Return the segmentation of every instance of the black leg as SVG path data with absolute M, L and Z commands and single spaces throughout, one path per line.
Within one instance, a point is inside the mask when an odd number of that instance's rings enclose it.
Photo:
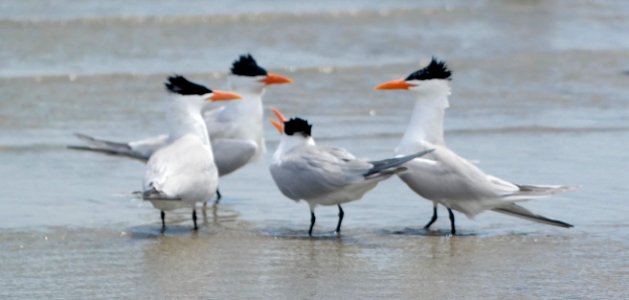
M 338 234 L 340 234 L 341 226 L 342 221 L 344 216 L 344 212 L 342 208 L 339 203 L 338 207 L 339 209 L 339 215 L 338 213 L 339 218 L 336 230 L 337 235 Z
M 194 225 L 194 230 L 198 230 L 197 221 L 196 209 L 193 209 L 192 213 L 192 217 Z
M 315 215 L 313 211 L 311 211 L 311 224 L 309 230 L 309 236 L 312 236 L 312 232 L 316 219 Z
M 429 228 L 437 219 L 438 218 L 437 213 L 437 205 L 434 205 L 433 210 L 433 214 L 431 219 L 424 227 L 424 229 L 429 229 Z
M 455 224 L 455 220 L 454 215 L 451 209 L 449 207 L 448 210 L 451 226 L 451 234 L 454 235 L 456 234 Z
M 219 204 L 220 200 L 221 200 L 222 196 L 219 190 L 217 188 L 216 193 L 216 199 L 214 203 L 215 204 Z
M 162 228 L 162 233 L 164 232 L 166 227 L 165 226 L 165 213 L 166 212 L 162 211 L 161 212 L 160 216 L 161 214 Z

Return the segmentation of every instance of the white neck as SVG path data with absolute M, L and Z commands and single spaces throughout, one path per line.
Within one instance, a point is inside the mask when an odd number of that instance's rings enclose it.
M 175 96 L 171 103 L 167 116 L 170 127 L 170 139 L 173 140 L 177 139 L 185 135 L 191 134 L 197 136 L 204 144 L 209 145 L 209 135 L 204 121 L 201 115 L 202 101 L 189 99 L 185 96 Z
M 263 130 L 262 126 L 263 110 L 262 97 L 265 92 L 265 85 L 259 82 L 264 76 L 251 77 L 245 76 L 230 75 L 228 78 L 228 85 L 230 90 L 234 90 L 244 98 L 240 101 L 231 101 L 224 104 L 225 109 L 221 114 L 223 118 L 230 120 L 238 120 L 243 123 L 240 127 L 246 130 L 255 136 L 261 135 Z M 239 133 L 239 135 L 248 135 L 243 133 Z
M 220 119 L 225 122 L 230 122 L 235 123 L 231 138 L 245 139 L 255 141 L 262 150 L 264 148 L 263 131 L 263 113 L 262 93 L 256 93 L 234 89 L 237 92 L 243 97 L 241 101 L 228 101 L 224 103 L 224 108 L 220 113 Z
M 265 76 L 253 76 L 255 77 L 248 76 L 228 75 L 228 86 L 229 90 L 233 90 L 239 93 L 245 93 L 261 95 L 264 94 L 266 85 L 259 81 L 265 78 Z
M 433 88 L 419 92 L 409 124 L 396 151 L 401 154 L 408 154 L 417 152 L 425 149 L 425 144 L 445 145 L 443 128 L 445 109 L 449 107 L 448 97 L 450 93 L 450 89 L 446 82 L 446 87 Z
M 258 93 L 245 91 L 236 89 L 232 89 L 242 96 L 242 100 L 238 101 L 228 101 L 223 104 L 225 111 L 221 112 L 222 116 L 231 119 L 241 118 L 239 117 L 245 116 L 249 119 L 253 118 L 252 122 L 260 123 L 262 119 L 263 114 L 263 110 L 262 97 L 263 93 Z
M 290 136 L 285 134 L 283 134 L 277 149 L 273 156 L 273 161 L 280 161 L 283 154 L 297 147 L 309 145 L 311 146 L 315 145 L 315 140 L 311 137 L 304 137 L 298 134 Z

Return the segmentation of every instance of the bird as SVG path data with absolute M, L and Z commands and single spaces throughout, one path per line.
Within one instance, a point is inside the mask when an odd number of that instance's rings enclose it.
M 243 101 L 228 102 L 217 108 L 204 111 L 203 116 L 212 136 L 212 146 L 216 154 L 216 160 L 220 175 L 224 176 L 233 172 L 253 160 L 259 159 L 265 151 L 265 146 L 263 120 L 263 105 L 262 98 L 268 85 L 287 84 L 294 82 L 289 78 L 266 71 L 263 67 L 259 66 L 256 61 L 249 53 L 238 58 L 232 65 L 228 79 L 229 89 L 235 91 L 244 97 Z
M 415 93 L 416 100 L 409 124 L 396 150 L 397 154 L 403 155 L 426 149 L 436 149 L 430 155 L 410 161 L 405 165 L 409 171 L 397 175 L 409 188 L 420 196 L 433 202 L 433 215 L 424 228 L 428 229 L 437 219 L 437 207 L 439 203 L 446 207 L 449 215 L 452 235 L 456 235 L 455 219 L 452 210 L 460 212 L 471 218 L 484 211 L 488 210 L 537 222 L 567 228 L 573 227 L 573 225 L 534 213 L 518 204 L 522 201 L 550 196 L 559 193 L 573 190 L 573 187 L 561 185 L 530 185 L 513 183 L 485 173 L 473 163 L 460 156 L 445 145 L 443 126 L 445 111 L 449 106 L 450 84 L 452 73 L 445 62 L 433 57 L 428 65 L 412 73 L 405 78 L 386 82 L 377 86 L 375 90 L 407 90 Z
M 224 102 L 222 106 L 214 108 L 205 107 L 203 111 L 203 118 L 208 128 L 217 168 L 220 176 L 227 175 L 258 159 L 265 150 L 263 123 L 263 107 L 262 98 L 268 85 L 287 84 L 294 82 L 289 78 L 278 74 L 269 72 L 258 64 L 252 55 L 248 53 L 239 56 L 232 64 L 228 78 L 228 89 L 236 92 L 244 98 L 240 101 L 234 101 Z M 83 146 L 67 146 L 76 150 L 84 150 L 109 154 L 145 161 L 158 149 L 171 142 L 172 138 L 166 134 L 129 142 L 118 142 L 99 139 L 85 134 L 75 133 L 76 137 L 87 144 Z M 215 204 L 221 200 L 221 193 L 217 190 Z
M 278 120 L 271 119 L 271 123 L 276 127 L 282 136 L 279 144 L 273 155 L 269 168 L 270 172 L 275 183 L 284 196 L 297 202 L 304 200 L 309 204 L 311 215 L 311 222 L 308 233 L 311 237 L 316 218 L 313 210 L 318 205 L 337 205 L 339 210 L 337 226 L 335 232 L 339 235 L 344 214 L 341 204 L 362 198 L 365 193 L 372 189 L 381 181 L 406 170 L 403 164 L 413 159 L 431 152 L 431 148 L 414 154 L 401 157 L 375 161 L 359 159 L 343 148 L 317 146 L 312 136 L 312 126 L 307 120 L 297 117 L 287 120 L 277 108 L 271 109 Z
M 206 101 L 221 101 L 242 99 L 237 93 L 212 90 L 202 85 L 190 81 L 180 75 L 175 75 L 168 78 L 165 84 L 167 90 L 171 95 L 170 105 L 167 112 L 167 117 L 169 125 L 169 143 L 158 149 L 148 159 L 144 176 L 142 195 L 143 199 L 149 201 L 161 212 L 162 233 L 165 229 L 165 211 L 187 207 L 192 209 L 192 217 L 194 224 L 194 230 L 198 230 L 195 206 L 197 202 L 204 202 L 216 192 L 218 185 L 218 171 L 215 163 L 206 125 L 202 118 L 201 111 Z

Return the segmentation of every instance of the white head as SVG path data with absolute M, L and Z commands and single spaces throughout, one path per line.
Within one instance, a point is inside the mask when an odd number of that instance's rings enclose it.
M 436 98 L 441 98 L 450 94 L 450 88 L 451 72 L 444 61 L 440 61 L 433 57 L 431 61 L 427 66 L 416 71 L 407 76 L 405 79 L 394 80 L 381 84 L 376 87 L 377 90 L 393 90 L 397 89 L 408 90 L 415 92 L 423 99 L 432 100 Z M 448 106 L 446 97 L 445 103 L 441 103 L 446 107 Z
M 243 92 L 257 93 L 262 94 L 266 86 L 276 84 L 285 84 L 292 83 L 292 80 L 281 75 L 267 72 L 265 69 L 258 65 L 254 58 L 249 54 L 244 54 L 234 61 L 230 70 L 230 74 L 228 78 L 230 88 Z

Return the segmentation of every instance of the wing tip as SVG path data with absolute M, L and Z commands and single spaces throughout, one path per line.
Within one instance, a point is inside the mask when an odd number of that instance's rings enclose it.
M 548 218 L 537 214 L 535 214 L 520 206 L 515 204 L 510 204 L 512 205 L 508 207 L 496 208 L 492 209 L 493 211 L 520 218 L 539 223 L 544 224 L 565 228 L 573 228 L 574 225 L 561 221 L 553 219 Z
M 143 200 L 148 201 L 162 200 L 179 201 L 181 200 L 181 198 L 168 196 L 163 192 L 158 190 L 154 187 L 152 183 L 149 184 L 150 189 L 141 192 L 142 198 Z

